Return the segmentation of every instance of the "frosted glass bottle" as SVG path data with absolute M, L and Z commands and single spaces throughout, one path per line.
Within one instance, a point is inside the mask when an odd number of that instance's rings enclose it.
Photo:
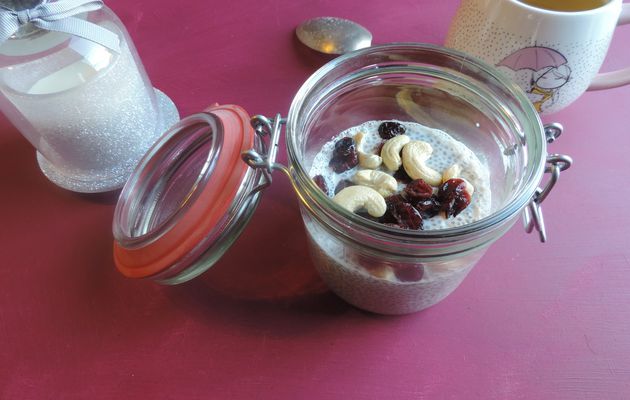
M 113 51 L 95 42 L 65 33 L 42 30 L 28 22 L 0 47 L 0 109 L 37 150 L 37 159 L 42 172 L 57 185 L 78 192 L 103 192 L 121 188 L 139 159 L 166 129 L 180 119 L 175 106 L 167 96 L 152 87 L 132 41 L 122 23 L 110 9 L 105 7 L 75 16 L 100 26 L 116 34 L 120 40 L 120 52 Z M 41 0 L 0 0 L 0 5 L 19 11 L 36 6 Z

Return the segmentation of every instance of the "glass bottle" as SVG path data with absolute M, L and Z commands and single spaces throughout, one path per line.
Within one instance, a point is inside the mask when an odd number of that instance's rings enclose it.
M 104 192 L 122 187 L 138 160 L 166 129 L 179 119 L 175 106 L 167 96 L 152 87 L 131 39 L 123 24 L 108 7 L 102 7 L 69 17 L 97 25 L 115 34 L 120 42 L 118 51 L 84 38 L 63 32 L 41 29 L 30 22 L 22 24 L 16 32 L 0 46 L 0 109 L 37 150 L 37 160 L 42 171 L 54 183 L 64 188 L 79 192 Z M 17 11 L 32 10 L 47 3 L 41 0 L 0 0 L 0 6 Z

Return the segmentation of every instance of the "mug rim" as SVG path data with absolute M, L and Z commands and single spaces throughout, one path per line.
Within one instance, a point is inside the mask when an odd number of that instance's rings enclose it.
M 573 11 L 553 10 L 545 8 L 534 6 L 526 3 L 520 0 L 504 0 L 515 6 L 544 15 L 561 16 L 565 17 L 569 16 L 580 15 L 586 15 L 606 12 L 608 8 L 614 7 L 617 3 L 622 4 L 624 0 L 608 0 L 607 3 L 595 8 L 585 10 Z

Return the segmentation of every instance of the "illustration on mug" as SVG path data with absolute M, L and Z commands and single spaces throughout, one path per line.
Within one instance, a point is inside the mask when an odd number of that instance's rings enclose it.
M 497 67 L 505 67 L 515 72 L 522 70 L 532 70 L 528 86 L 526 90 L 529 97 L 538 112 L 542 112 L 557 101 L 559 89 L 563 86 L 570 80 L 571 70 L 567 63 L 567 59 L 562 54 L 555 50 L 547 47 L 539 46 L 533 46 L 520 49 L 510 54 L 497 64 Z

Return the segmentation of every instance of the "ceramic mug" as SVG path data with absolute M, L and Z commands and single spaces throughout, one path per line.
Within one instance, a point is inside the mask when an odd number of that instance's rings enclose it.
M 630 84 L 630 68 L 607 73 L 598 73 L 607 52 L 616 25 L 630 23 L 630 3 L 623 4 L 621 0 L 610 0 L 598 7 L 581 11 L 558 11 L 532 6 L 518 0 L 463 0 L 451 24 L 445 46 L 473 55 L 495 66 L 509 77 L 525 91 L 539 113 L 545 114 L 555 112 L 567 106 L 587 90 L 606 89 Z

